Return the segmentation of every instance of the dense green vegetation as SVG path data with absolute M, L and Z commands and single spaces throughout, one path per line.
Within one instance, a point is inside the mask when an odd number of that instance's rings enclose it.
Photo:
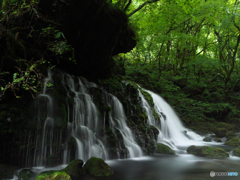
M 96 83 L 120 99 L 126 108 L 135 110 L 138 116 L 129 118 L 127 123 L 133 129 L 135 134 L 140 134 L 143 138 L 148 130 L 158 133 L 154 128 L 142 123 L 146 118 L 146 114 L 141 111 L 140 105 L 136 106 L 132 102 L 138 100 L 136 83 L 147 89 L 160 94 L 172 106 L 183 121 L 184 125 L 200 133 L 213 132 L 219 137 L 233 137 L 240 126 L 240 55 L 239 51 L 240 37 L 240 0 L 101 0 L 0 0 L 0 106 L 1 110 L 0 115 L 0 127 L 1 140 L 14 137 L 23 139 L 23 133 L 18 130 L 35 126 L 27 117 L 30 113 L 30 102 L 42 91 L 48 68 L 59 69 L 76 76 L 82 76 Z M 64 122 L 62 126 L 66 126 L 66 115 L 63 94 L 61 90 L 57 95 L 64 102 L 60 105 Z M 12 143 L 1 144 L 0 153 L 3 158 L 7 148 L 14 148 L 14 139 Z M 153 101 L 149 94 L 141 90 L 153 109 Z M 130 92 L 131 100 L 120 98 L 124 92 Z M 107 128 L 105 133 L 112 134 L 111 143 L 115 144 L 116 138 Z M 112 108 L 102 105 L 103 111 L 110 112 Z M 154 152 L 157 147 L 152 146 L 145 152 Z M 230 142 L 239 143 L 235 138 L 226 142 Z M 52 83 L 48 83 L 46 87 L 51 87 Z M 131 82 L 128 86 L 123 81 Z
M 138 42 L 136 47 L 130 52 L 126 54 L 121 54 L 122 59 L 118 62 L 124 64 L 126 71 L 126 78 L 139 83 L 145 87 L 161 94 L 173 107 L 184 122 L 194 129 L 198 130 L 211 130 L 216 124 L 215 120 L 223 122 L 230 122 L 239 125 L 240 109 L 239 99 L 240 83 L 240 69 L 239 52 L 240 34 L 239 1 L 213 1 L 197 0 L 199 1 L 179 0 L 170 1 L 166 0 L 162 0 L 146 4 L 143 8 L 132 15 L 133 10 L 147 1 L 132 1 L 127 11 L 130 17 L 130 21 L 136 32 Z M 208 127 L 201 124 L 205 122 L 210 123 Z M 210 125 L 214 122 L 213 126 Z

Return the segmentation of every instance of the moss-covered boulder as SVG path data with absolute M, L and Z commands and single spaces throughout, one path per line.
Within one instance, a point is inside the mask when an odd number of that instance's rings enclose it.
M 223 141 L 219 138 L 216 138 L 215 141 L 217 142 L 221 142 Z
M 158 153 L 167 154 L 174 154 L 174 151 L 168 146 L 164 144 L 160 143 L 158 143 L 157 146 Z
M 211 137 L 206 137 L 202 140 L 206 142 L 211 142 L 212 141 Z
M 225 142 L 225 145 L 234 146 L 236 147 L 240 146 L 240 138 L 236 137 L 234 137 L 230 139 Z
M 188 147 L 187 151 L 190 155 L 191 154 L 198 156 L 213 158 L 220 158 L 229 157 L 229 154 L 224 150 L 220 148 L 205 146 L 197 146 L 193 145 L 189 147 Z
M 54 171 L 56 172 L 52 171 L 51 170 L 51 174 L 50 171 L 47 171 L 50 173 L 41 173 L 37 176 L 35 180 L 71 180 L 71 178 L 66 172 Z
M 17 169 L 21 169 L 19 168 L 18 167 L 5 164 L 0 164 L 0 179 L 9 179 L 13 178 L 14 171 L 16 171 Z
M 34 173 L 29 169 L 23 169 L 19 172 L 18 177 L 19 179 L 24 180 L 30 180 L 34 175 Z
M 65 172 L 73 179 L 78 179 L 85 174 L 85 171 L 83 167 L 84 162 L 82 160 L 78 159 L 71 161 L 66 168 L 62 169 L 61 172 Z
M 216 128 L 224 128 L 228 130 L 228 131 L 232 131 L 236 128 L 235 125 L 230 124 L 222 122 L 219 122 L 216 126 L 215 124 Z
M 227 132 L 227 129 L 225 128 L 217 128 L 219 129 L 215 129 L 214 132 L 215 133 L 217 137 L 225 137 Z
M 227 131 L 226 133 L 226 137 L 229 138 L 235 137 L 236 136 L 234 132 L 232 131 Z
M 237 148 L 233 150 L 233 155 L 236 156 L 240 157 L 240 146 L 238 147 Z
M 111 167 L 110 168 L 106 162 L 105 164 L 105 161 L 99 158 L 95 157 L 92 157 L 85 163 L 84 168 L 86 172 L 87 173 L 94 176 L 109 176 L 113 174 L 113 171 Z

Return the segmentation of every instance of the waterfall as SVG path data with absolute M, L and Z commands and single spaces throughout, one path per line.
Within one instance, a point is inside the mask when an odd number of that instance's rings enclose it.
M 111 125 L 111 127 L 114 131 L 115 128 L 119 130 L 122 135 L 124 142 L 126 148 L 128 149 L 129 155 L 130 158 L 137 157 L 139 157 L 143 155 L 143 153 L 140 147 L 135 141 L 132 133 L 129 127 L 127 126 L 126 121 L 126 117 L 124 112 L 123 107 L 121 103 L 115 96 L 111 95 L 111 101 L 109 101 L 109 103 L 113 109 L 111 113 L 109 113 L 109 117 Z M 116 123 L 111 119 L 115 118 Z
M 143 156 L 143 152 L 141 148 L 137 143 L 134 135 L 140 132 L 141 134 L 140 138 L 146 138 L 138 141 L 145 150 L 145 144 L 150 145 L 150 135 L 154 144 L 157 138 L 152 131 L 138 131 L 136 123 L 134 126 L 134 133 L 130 129 L 127 124 L 127 118 L 122 104 L 117 97 L 107 92 L 101 88 L 81 77 L 74 77 L 64 72 L 58 71 L 54 74 L 50 70 L 44 84 L 43 93 L 38 95 L 35 102 L 35 117 L 37 130 L 26 139 L 26 166 L 48 166 L 53 160 L 57 164 L 66 164 L 75 159 L 81 159 L 86 161 L 93 156 L 106 160 L 110 158 L 130 158 Z M 176 151 L 180 146 L 185 146 L 195 144 L 198 140 L 202 140 L 202 137 L 184 127 L 174 111 L 160 96 L 150 91 L 142 89 L 152 96 L 154 104 L 154 108 L 150 106 L 140 90 L 138 91 L 141 101 L 143 110 L 147 116 L 147 127 L 155 126 L 159 131 L 157 140 L 168 145 Z M 134 116 L 132 109 L 130 116 Z M 53 85 L 49 89 L 49 83 Z M 37 148 L 30 148 L 30 145 Z
M 153 125 L 158 128 L 159 132 L 158 138 L 158 142 L 160 142 L 168 145 L 172 148 L 176 150 L 180 147 L 183 146 L 187 146 L 195 144 L 201 144 L 203 137 L 197 134 L 189 129 L 185 128 L 182 124 L 181 121 L 176 114 L 169 104 L 160 96 L 148 90 L 142 89 L 147 92 L 152 96 L 154 104 L 154 108 L 157 114 L 158 114 L 160 118 L 160 124 L 156 121 L 153 115 L 153 113 L 150 107 L 150 106 L 142 94 L 139 89 L 139 95 L 142 100 L 142 106 L 148 116 L 148 124 Z
M 49 157 L 53 158 L 57 154 L 59 161 L 65 164 L 76 158 L 86 161 L 93 156 L 105 159 L 109 159 L 109 145 L 106 139 L 105 130 L 106 123 L 114 134 L 119 137 L 119 132 L 122 139 L 123 146 L 119 142 L 115 157 L 120 158 L 121 152 L 125 152 L 125 157 L 139 157 L 143 155 L 143 153 L 140 147 L 136 142 L 131 129 L 127 126 L 126 119 L 122 103 L 114 95 L 110 94 L 99 88 L 94 84 L 81 77 L 75 77 L 63 72 L 54 74 L 49 70 L 44 84 L 43 93 L 38 95 L 35 102 L 36 116 L 38 128 L 35 141 L 36 147 L 33 158 L 33 166 L 46 166 Z M 111 110 L 107 112 L 101 112 L 99 105 L 94 101 L 95 97 L 91 95 L 90 90 L 98 90 L 103 94 L 100 94 Z M 55 99 L 57 95 L 54 94 L 55 82 L 54 81 L 58 79 L 65 97 L 59 103 L 59 99 Z M 65 124 L 63 129 L 57 127 L 59 121 Z M 61 113 L 65 114 L 61 111 L 65 111 L 66 115 L 63 117 L 59 117 Z M 49 83 L 54 85 L 48 89 Z M 60 112 L 60 109 L 62 103 L 64 107 Z
M 74 138 L 76 142 L 77 151 L 75 158 L 81 159 L 85 161 L 89 159 L 89 158 L 93 156 L 98 157 L 104 159 L 108 159 L 108 153 L 104 144 L 101 139 L 97 137 L 98 133 L 98 129 L 103 128 L 104 124 L 100 122 L 100 116 L 98 112 L 97 108 L 88 92 L 88 88 L 97 86 L 93 83 L 88 83 L 85 79 L 83 84 L 83 79 L 79 78 L 74 78 L 68 74 L 62 72 L 61 81 L 67 91 L 67 96 L 68 122 L 68 126 L 67 130 L 70 136 L 69 135 L 68 139 L 71 137 Z M 70 149 L 68 149 L 68 141 L 65 144 L 64 154 L 63 159 L 63 163 L 68 163 L 70 159 Z M 73 98 L 73 106 L 70 111 L 70 107 L 71 105 L 68 101 Z

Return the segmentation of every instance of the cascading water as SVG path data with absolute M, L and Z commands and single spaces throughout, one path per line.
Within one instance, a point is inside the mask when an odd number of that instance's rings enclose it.
M 138 157 L 144 155 L 140 147 L 135 141 L 134 137 L 130 129 L 126 123 L 126 117 L 121 102 L 113 95 L 101 90 L 105 97 L 104 96 L 105 103 L 113 110 L 103 113 L 102 116 L 92 96 L 89 92 L 90 89 L 99 89 L 96 84 L 88 82 L 87 80 L 83 78 L 70 76 L 70 75 L 63 72 L 57 73 L 57 75 L 53 74 L 49 71 L 48 73 L 48 77 L 45 82 L 43 93 L 37 97 L 36 106 L 38 125 L 40 127 L 40 133 L 37 133 L 36 141 L 35 142 L 37 147 L 34 154 L 33 166 L 46 166 L 47 158 L 53 156 L 58 153 L 58 158 L 60 155 L 60 163 L 66 164 L 75 158 L 81 159 L 85 161 L 93 156 L 105 159 L 109 159 L 108 144 L 104 134 L 106 121 L 108 121 L 109 127 L 113 133 L 121 132 L 120 133 L 122 137 L 124 146 L 127 150 L 127 155 L 123 157 Z M 47 87 L 48 83 L 55 83 L 52 76 L 58 77 L 59 80 L 66 95 L 64 102 L 64 108 L 60 111 L 66 111 L 66 124 L 64 129 L 56 130 L 55 124 L 57 124 L 61 119 L 58 114 L 64 112 L 59 112 L 60 103 L 54 99 L 54 95 Z M 120 151 L 117 151 L 115 156 L 120 157 Z M 51 89 L 55 89 L 54 85 Z
M 113 130 L 118 129 L 122 135 L 124 142 L 126 148 L 128 149 L 129 155 L 130 158 L 137 157 L 139 157 L 143 155 L 143 153 L 140 147 L 135 141 L 132 133 L 129 127 L 127 126 L 126 121 L 126 117 L 124 112 L 123 107 L 121 103 L 115 96 L 111 95 L 110 94 L 111 99 L 108 103 L 110 104 L 113 109 L 112 112 L 109 113 L 110 125 Z M 112 120 L 115 119 L 115 122 Z
M 67 74 L 62 73 L 61 81 L 68 93 L 67 99 L 68 119 L 68 126 L 67 130 L 69 135 L 68 139 L 71 137 L 75 138 L 77 149 L 77 153 L 75 157 L 79 159 L 86 160 L 93 156 L 105 159 L 108 159 L 108 153 L 103 143 L 97 135 L 98 133 L 98 128 L 100 129 L 105 125 L 100 121 L 100 117 L 97 108 L 93 102 L 91 97 L 86 90 L 90 87 L 96 87 L 96 85 L 92 83 L 87 83 L 83 84 L 82 80 L 80 78 L 76 78 L 76 82 L 74 82 L 74 78 Z M 65 144 L 63 163 L 68 163 L 70 159 L 70 150 L 68 147 L 68 141 Z M 73 97 L 73 107 L 69 109 L 70 105 L 69 102 Z
M 148 124 L 153 125 L 159 129 L 158 142 L 160 142 L 164 143 L 168 145 L 172 148 L 176 150 L 178 149 L 177 147 L 183 146 L 187 146 L 195 144 L 201 144 L 203 137 L 184 127 L 174 111 L 170 106 L 169 104 L 165 102 L 163 98 L 156 94 L 150 91 L 143 89 L 143 90 L 147 92 L 152 96 L 154 104 L 154 108 L 156 112 L 161 118 L 161 124 L 158 124 L 153 115 L 153 113 L 150 107 L 150 106 L 140 91 L 139 90 L 139 95 L 142 100 L 142 106 L 148 116 Z

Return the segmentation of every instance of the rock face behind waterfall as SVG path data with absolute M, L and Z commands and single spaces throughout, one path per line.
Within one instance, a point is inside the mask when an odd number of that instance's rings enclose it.
M 112 83 L 105 84 L 101 81 L 98 86 L 90 82 L 83 78 L 72 76 L 56 69 L 54 72 L 50 72 L 45 84 L 52 84 L 52 86 L 44 88 L 43 93 L 38 96 L 32 106 L 27 106 L 32 111 L 24 116 L 28 118 L 25 128 L 19 137 L 15 137 L 19 145 L 14 148 L 16 155 L 15 162 L 19 162 L 19 167 L 43 166 L 54 166 L 58 164 L 64 164 L 76 159 L 82 159 L 85 161 L 94 156 L 104 159 L 110 159 L 134 157 L 138 157 L 144 154 L 152 154 L 157 152 L 157 142 L 158 130 L 153 126 L 147 123 L 147 116 L 141 105 L 142 103 L 135 85 L 119 81 L 118 80 L 116 88 L 110 88 Z

